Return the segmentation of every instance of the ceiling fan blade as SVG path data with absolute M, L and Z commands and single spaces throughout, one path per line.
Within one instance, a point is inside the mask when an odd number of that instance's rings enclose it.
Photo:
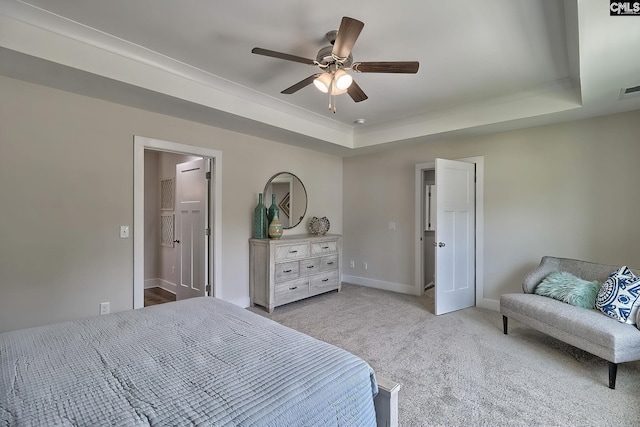
M 252 53 L 286 60 L 291 61 L 297 62 L 309 65 L 315 65 L 315 61 L 311 59 L 304 58 L 299 56 L 289 54 L 270 50 L 256 47 L 251 50 Z
M 407 73 L 416 74 L 419 68 L 419 61 L 406 61 L 404 62 L 360 62 L 354 63 L 351 67 L 355 72 L 370 73 Z
M 332 53 L 339 58 L 348 58 L 353 47 L 358 37 L 364 26 L 364 23 L 355 19 L 346 16 L 343 17 L 337 34 Z
M 365 100 L 369 98 L 354 80 L 346 91 L 355 102 L 360 102 Z
M 285 94 L 292 94 L 305 87 L 312 83 L 320 74 L 314 74 L 284 90 L 280 93 Z

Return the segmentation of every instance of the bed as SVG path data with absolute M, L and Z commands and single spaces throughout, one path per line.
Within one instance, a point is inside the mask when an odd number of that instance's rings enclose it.
M 150 425 L 273 426 L 376 426 L 374 402 L 378 387 L 373 370 L 366 362 L 350 353 L 216 298 L 201 297 L 141 309 L 0 334 L 0 425 L 59 426 L 104 425 L 146 426 Z

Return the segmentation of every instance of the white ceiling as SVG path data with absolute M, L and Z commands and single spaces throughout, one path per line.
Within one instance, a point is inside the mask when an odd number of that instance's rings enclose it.
M 364 0 L 287 1 L 125 0 L 0 0 L 0 74 L 290 143 L 345 155 L 386 147 L 392 143 L 460 133 L 487 132 L 601 115 L 640 108 L 640 96 L 619 100 L 620 89 L 640 85 L 640 55 L 634 54 L 640 44 L 640 17 L 610 17 L 607 0 L 459 0 L 454 2 L 427 0 L 398 0 L 391 2 Z M 325 32 L 337 29 L 343 15 L 361 20 L 366 24 L 353 49 L 354 61 L 420 61 L 418 74 L 353 74 L 370 99 L 355 104 L 347 94 L 338 97 L 336 115 L 327 109 L 328 96 L 309 86 L 289 96 L 279 92 L 318 71 L 312 66 L 251 54 L 255 46 L 314 59 L 319 48 L 326 46 Z M 364 125 L 353 124 L 359 118 L 367 119 Z

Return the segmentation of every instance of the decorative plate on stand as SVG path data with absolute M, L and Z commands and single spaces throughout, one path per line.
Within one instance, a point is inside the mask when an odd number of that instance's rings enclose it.
M 330 226 L 330 221 L 325 217 L 320 218 L 314 217 L 310 219 L 308 226 L 310 233 L 318 235 L 322 235 L 326 234 L 329 230 Z

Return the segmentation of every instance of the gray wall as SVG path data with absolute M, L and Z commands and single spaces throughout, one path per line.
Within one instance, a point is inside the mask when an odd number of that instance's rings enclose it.
M 326 215 L 331 218 L 332 232 L 342 233 L 342 194 L 342 158 L 290 146 L 19 81 L 0 76 L 0 258 L 0 332 L 98 314 L 100 302 L 110 301 L 112 312 L 133 308 L 133 239 L 119 239 L 119 225 L 133 225 L 133 136 L 138 135 L 222 151 L 222 282 L 221 298 L 240 303 L 248 301 L 248 240 L 251 236 L 252 213 L 257 203 L 257 196 L 272 175 L 280 171 L 291 171 L 303 181 L 309 195 L 309 209 L 303 223 L 285 234 L 305 233 L 308 218 Z
M 469 138 L 414 144 L 380 153 L 344 159 L 344 243 L 345 275 L 377 280 L 391 284 L 414 286 L 414 164 L 432 161 L 437 157 L 454 159 L 484 155 L 485 176 L 484 190 L 484 299 L 496 301 L 502 293 L 520 290 L 522 276 L 537 264 L 543 255 L 571 257 L 610 264 L 640 267 L 640 222 L 637 217 L 640 206 L 638 187 L 640 183 L 640 111 L 586 120 Z M 387 229 L 388 220 L 398 223 L 395 231 Z M 355 269 L 349 267 L 348 260 L 355 260 Z M 361 269 L 366 260 L 369 270 Z
M 287 234 L 305 233 L 308 218 L 328 216 L 332 233 L 344 233 L 344 274 L 414 287 L 414 165 L 440 157 L 453 159 L 477 156 L 485 157 L 484 240 L 484 298 L 496 301 L 502 292 L 519 291 L 521 277 L 546 254 L 640 267 L 640 254 L 637 187 L 640 182 L 640 111 L 581 121 L 469 138 L 414 144 L 375 154 L 340 158 L 2 77 L 0 77 L 0 295 L 0 331 L 21 328 L 98 314 L 99 302 L 110 300 L 113 312 L 133 307 L 133 239 L 119 239 L 118 226 L 133 223 L 133 134 L 223 151 L 223 273 L 222 298 L 240 303 L 248 298 L 248 246 L 253 208 L 267 180 L 276 172 L 287 170 L 302 178 L 309 195 L 309 208 L 304 222 Z M 387 221 L 396 221 L 396 231 L 387 230 Z M 357 260 L 355 270 L 347 265 L 350 259 Z M 368 271 L 362 269 L 361 261 L 368 261 Z

